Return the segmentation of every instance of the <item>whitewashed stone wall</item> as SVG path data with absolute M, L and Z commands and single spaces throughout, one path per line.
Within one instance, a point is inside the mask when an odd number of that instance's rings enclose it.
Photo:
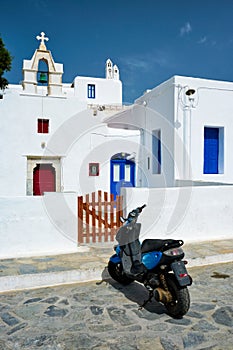
M 147 204 L 139 220 L 142 224 L 141 239 L 150 238 L 173 238 L 182 239 L 186 242 L 216 240 L 228 238 L 233 239 L 233 186 L 204 187 L 189 187 L 158 189 L 138 188 L 126 188 L 122 190 L 124 197 L 124 208 L 126 212 L 145 203 Z M 30 256 L 76 252 L 82 248 L 77 246 L 77 193 L 48 193 L 43 197 L 0 197 L 0 259 L 24 256 Z
M 121 190 L 124 197 L 124 207 L 127 212 L 132 209 L 145 203 L 147 206 L 141 215 L 139 220 L 142 224 L 141 239 L 150 238 L 169 238 L 182 239 L 186 242 L 198 241 L 215 240 L 226 238 L 233 238 L 233 186 L 204 186 L 202 187 L 189 187 L 153 189 L 143 188 L 125 188 Z

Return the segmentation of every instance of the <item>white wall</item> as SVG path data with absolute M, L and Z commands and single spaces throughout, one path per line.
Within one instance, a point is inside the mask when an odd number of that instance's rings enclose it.
M 44 155 L 48 156 L 52 154 L 62 154 L 61 167 L 61 185 L 62 191 L 72 191 L 84 194 L 98 190 L 110 191 L 110 161 L 112 156 L 120 152 L 131 153 L 135 152 L 138 153 L 139 143 L 139 133 L 135 131 L 109 130 L 106 125 L 101 122 L 102 116 L 106 112 L 98 112 L 97 116 L 93 116 L 93 110 L 89 109 L 81 112 L 73 116 L 63 123 L 49 140 L 44 152 Z M 100 167 L 100 171 L 99 176 L 89 176 L 89 163 L 99 163 Z
M 142 224 L 141 240 L 148 238 L 170 238 L 181 239 L 187 242 L 214 240 L 228 238 L 233 239 L 233 201 L 233 186 L 220 186 L 218 187 L 188 187 L 159 189 L 137 188 L 123 188 L 122 192 L 124 196 L 124 207 L 125 213 L 143 204 L 147 204 L 139 219 Z M 0 259 L 24 256 L 34 256 L 75 252 L 79 251 L 83 247 L 77 247 L 77 193 L 48 193 L 41 197 L 0 197 Z
M 186 242 L 197 241 L 217 240 L 223 238 L 233 238 L 233 186 L 204 186 L 202 187 L 191 187 L 169 188 L 158 189 L 138 188 L 125 188 L 121 190 L 124 197 L 124 207 L 126 212 L 144 204 L 148 205 L 143 211 L 139 220 L 142 224 L 141 239 L 150 238 L 170 238 L 181 239 Z
M 109 191 L 109 164 L 111 156 L 122 151 L 126 152 L 137 146 L 132 146 L 133 139 L 130 131 L 123 132 L 119 130 L 113 132 L 112 140 L 115 145 L 107 148 L 103 146 L 105 158 L 100 148 L 95 152 L 97 146 L 109 142 L 111 138 L 111 133 L 101 121 L 105 112 L 98 111 L 95 117 L 93 109 L 87 108 L 87 101 L 80 101 L 81 96 L 70 96 L 57 98 L 48 96 L 24 94 L 19 86 L 10 86 L 0 103 L 1 133 L 0 144 L 1 150 L 0 159 L 1 163 L 0 182 L 0 195 L 7 196 L 23 196 L 27 194 L 27 157 L 61 157 L 61 186 L 57 186 L 57 190 L 72 191 L 79 191 L 80 169 L 84 167 L 82 182 L 89 180 L 98 182 L 97 187 Z M 96 79 L 101 82 L 97 89 L 102 90 L 100 103 L 106 103 L 114 101 L 121 105 L 121 82 L 116 80 Z M 88 164 L 85 160 L 89 162 L 101 162 L 101 170 L 100 177 L 93 179 L 88 179 Z M 37 133 L 37 118 L 49 119 L 49 134 L 44 134 Z M 121 146 L 115 142 L 117 138 L 122 141 L 127 141 L 127 134 L 129 143 Z M 114 109 L 106 112 L 107 113 L 114 113 Z M 66 88 L 67 92 L 74 89 Z M 92 158 L 85 159 L 91 154 Z M 78 86 L 78 91 L 83 87 Z M 87 91 L 85 87 L 85 95 Z
M 233 183 L 233 164 L 232 160 L 233 138 L 233 83 L 220 81 L 215 81 L 203 79 L 183 77 L 175 77 L 175 112 L 174 119 L 177 125 L 176 132 L 176 137 L 182 139 L 188 154 L 188 161 L 190 161 L 190 169 L 188 163 L 184 169 L 184 177 L 197 181 Z M 204 126 L 211 127 L 220 127 L 224 128 L 224 170 L 222 174 L 203 174 L 204 156 Z M 190 102 L 185 93 L 190 87 L 196 91 L 193 97 L 193 101 Z M 184 162 L 184 154 L 181 158 L 181 148 L 176 148 L 176 159 Z M 180 174 L 176 173 L 176 178 L 181 179 Z
M 122 105 L 122 84 L 120 80 L 108 79 L 99 78 L 83 77 L 76 77 L 74 81 L 75 95 L 80 101 L 84 101 L 89 104 L 105 105 Z M 87 92 L 88 90 L 88 84 L 95 84 L 95 98 L 88 98 Z
M 40 197 L 0 197 L 0 259 L 24 256 L 29 256 L 77 252 L 77 214 L 77 194 L 63 194 L 58 198 L 59 194 L 54 193 Z
M 145 94 L 135 100 L 135 104 L 143 105 L 144 106 L 148 109 L 150 109 L 161 115 L 161 118 L 167 119 L 169 123 L 173 124 L 174 112 L 174 77 L 172 77 L 172 78 L 166 81 L 145 93 Z
M 144 176 L 144 180 L 141 185 L 153 187 L 176 186 L 176 180 L 185 180 L 200 181 L 208 183 L 213 182 L 229 184 L 233 182 L 233 164 L 232 160 L 233 138 L 233 83 L 194 78 L 175 76 L 145 94 L 135 101 L 134 107 L 113 119 L 108 123 L 117 126 L 116 121 L 119 121 L 118 127 L 123 127 L 128 124 L 134 124 L 136 128 L 145 130 L 142 139 L 142 150 L 141 148 Z M 219 157 L 223 159 L 219 164 L 222 169 L 222 173 L 216 174 L 203 174 L 204 156 L 204 126 L 222 128 L 223 132 L 223 154 L 219 153 Z M 162 147 L 162 171 L 161 175 L 154 175 L 148 165 L 148 157 L 152 156 L 151 132 L 157 129 L 161 129 Z M 196 91 L 191 100 L 185 94 L 187 90 L 192 88 Z
M 15 195 L 24 196 L 26 193 L 26 183 L 27 161 L 27 156 L 43 156 L 45 151 L 40 145 L 44 142 L 47 144 L 52 135 L 64 124 L 65 120 L 70 118 L 76 113 L 84 109 L 85 105 L 81 103 L 74 98 L 64 99 L 66 98 L 59 98 L 35 96 L 22 96 L 17 92 L 13 90 L 9 90 L 0 103 L 1 132 L 0 145 L 1 151 L 0 158 L 1 162 L 0 185 L 0 195 L 17 196 Z M 49 134 L 37 134 L 37 118 L 47 119 L 50 119 L 50 130 Z M 60 154 L 50 153 L 50 156 L 60 156 Z
M 153 90 L 141 98 L 141 100 L 137 100 L 137 104 L 133 105 L 130 109 L 124 111 L 114 116 L 107 120 L 108 126 L 117 129 L 124 128 L 140 130 L 141 136 L 141 145 L 138 157 L 138 167 L 140 170 L 138 177 L 137 186 L 142 187 L 159 187 L 174 186 L 174 169 L 175 165 L 174 154 L 174 135 L 173 112 L 173 105 L 171 101 L 170 105 L 166 99 L 162 103 L 166 112 L 162 114 L 155 109 L 155 101 L 153 97 Z M 153 166 L 154 156 L 152 152 L 152 130 L 161 130 L 162 152 L 162 169 L 161 174 L 154 174 L 152 170 Z M 168 90 L 170 94 L 170 100 L 173 100 L 173 85 L 169 85 Z
M 146 120 L 143 129 L 143 137 L 144 141 L 142 144 L 140 156 L 144 173 L 144 186 L 153 187 L 169 187 L 174 185 L 174 130 L 169 121 L 163 116 L 152 109 L 146 108 L 144 113 Z M 157 160 L 152 150 L 152 134 L 154 130 L 159 130 L 161 137 L 161 173 L 153 173 L 153 162 Z
M 139 144 L 137 141 L 137 136 L 126 139 L 122 136 L 116 133 L 116 137 L 112 138 L 104 127 L 103 127 L 96 130 L 101 133 L 98 135 L 92 134 L 92 142 L 94 139 L 94 145 L 90 148 L 90 137 L 84 137 L 76 144 L 72 148 L 67 156 L 64 160 L 64 183 L 66 184 L 65 189 L 67 191 L 75 191 L 81 194 L 84 194 L 99 190 L 110 192 L 110 165 L 111 157 L 117 153 L 123 152 L 124 153 L 138 153 Z M 99 176 L 89 176 L 89 163 L 99 163 Z M 78 157 L 75 157 L 82 148 L 82 162 L 79 161 Z M 136 167 L 138 166 L 137 158 L 136 160 Z M 85 143 L 86 147 L 81 148 Z

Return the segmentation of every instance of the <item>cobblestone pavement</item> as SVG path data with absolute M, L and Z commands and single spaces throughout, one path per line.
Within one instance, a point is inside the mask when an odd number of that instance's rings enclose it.
M 32 288 L 52 286 L 67 283 L 95 281 L 101 278 L 102 272 L 108 261 L 110 256 L 114 254 L 113 243 L 109 242 L 79 247 L 77 253 L 42 256 L 27 257 L 7 259 L 0 259 L 0 293 L 3 292 L 19 290 Z M 215 241 L 203 241 L 184 244 L 185 257 L 188 261 L 190 267 L 199 266 L 217 263 L 227 263 L 233 261 L 233 239 L 223 239 Z
M 189 288 L 191 296 L 191 306 L 188 314 L 181 319 L 174 319 L 167 315 L 164 306 L 154 301 L 148 304 L 145 309 L 139 310 L 138 304 L 142 303 L 147 297 L 147 293 L 143 286 L 137 283 L 124 287 L 113 281 L 95 282 L 84 283 L 32 290 L 5 293 L 0 295 L 0 350 L 22 350 L 26 349 L 61 350 L 86 349 L 105 350 L 109 349 L 132 350 L 136 349 L 177 350 L 183 349 L 216 350 L 232 350 L 233 338 L 233 263 L 228 263 L 188 269 L 194 280 L 193 285 Z

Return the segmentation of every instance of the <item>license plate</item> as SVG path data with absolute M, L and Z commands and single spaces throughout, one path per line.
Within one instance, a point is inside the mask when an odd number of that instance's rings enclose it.
M 188 274 L 187 270 L 183 261 L 179 261 L 177 262 L 173 262 L 171 265 L 173 271 L 177 280 L 178 281 L 180 286 L 185 287 L 183 286 L 187 286 L 191 284 L 191 280 Z

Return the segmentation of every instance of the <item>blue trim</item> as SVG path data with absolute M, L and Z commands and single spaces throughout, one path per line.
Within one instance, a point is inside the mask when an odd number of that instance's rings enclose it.
M 204 174 L 218 174 L 219 172 L 218 166 L 219 150 L 219 128 L 205 127 L 204 130 Z
M 95 98 L 95 84 L 88 84 L 87 89 L 88 98 L 96 99 Z
M 152 170 L 153 174 L 161 174 L 161 163 L 162 159 L 161 154 L 161 131 L 160 129 L 158 130 L 153 130 L 152 135 L 152 152 L 153 156 L 152 161 Z
M 135 187 L 135 162 L 130 160 L 124 159 L 111 159 L 110 166 L 110 192 L 113 194 L 115 199 L 116 195 L 120 195 L 120 191 L 121 187 Z M 115 166 L 118 165 L 119 167 L 119 179 L 116 180 L 118 181 L 114 181 L 114 166 Z M 125 170 L 126 165 L 130 165 L 130 177 L 129 181 L 126 181 L 125 178 L 126 177 Z
M 121 258 L 116 254 L 114 254 L 114 255 L 110 257 L 110 261 L 116 264 L 119 263 L 121 263 Z

